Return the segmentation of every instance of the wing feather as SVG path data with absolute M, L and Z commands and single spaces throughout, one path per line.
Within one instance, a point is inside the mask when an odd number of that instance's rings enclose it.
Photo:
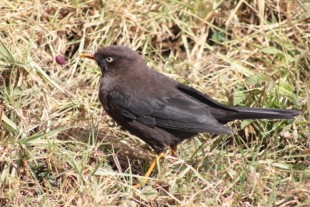
M 122 110 L 122 115 L 128 118 L 136 120 L 148 126 L 155 127 L 160 127 L 166 129 L 180 131 L 197 133 L 202 132 L 207 132 L 221 134 L 229 134 L 230 132 L 227 127 L 219 123 L 203 105 L 187 96 L 181 93 L 172 94 L 168 97 L 158 97 L 147 101 L 143 98 L 137 101 L 131 100 L 119 92 L 111 91 L 109 94 L 109 103 L 116 105 Z

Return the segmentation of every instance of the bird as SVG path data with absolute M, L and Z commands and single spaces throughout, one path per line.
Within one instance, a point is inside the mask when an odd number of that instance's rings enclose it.
M 82 53 L 80 57 L 95 60 L 102 72 L 99 89 L 99 99 L 105 111 L 117 124 L 142 140 L 152 148 L 157 154 L 157 155 L 144 177 L 142 184 L 146 184 L 148 179 L 159 160 L 164 156 L 165 148 L 170 147 L 172 156 L 176 156 L 177 145 L 184 140 L 191 138 L 200 133 L 221 134 L 232 134 L 232 132 L 225 124 L 231 121 L 249 119 L 292 119 L 301 113 L 297 110 L 269 108 L 259 108 L 228 106 L 218 102 L 206 94 L 190 86 L 178 82 L 148 67 L 143 58 L 135 51 L 126 46 L 118 45 L 112 45 L 100 48 L 94 54 Z M 139 183 L 135 187 L 142 187 Z

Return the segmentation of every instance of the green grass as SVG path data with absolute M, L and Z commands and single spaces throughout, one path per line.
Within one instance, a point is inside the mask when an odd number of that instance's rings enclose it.
M 310 39 L 309 4 L 306 0 L 286 1 L 232 1 L 199 0 L 191 1 L 88 1 L 1 1 L 0 6 L 0 116 L 2 120 L 0 124 L 0 206 L 306 206 L 310 204 L 310 125 Z M 131 186 L 141 179 L 155 155 L 150 148 L 137 138 L 122 130 L 104 112 L 98 100 L 98 88 L 100 72 L 95 62 L 80 60 L 79 54 L 83 52 L 94 52 L 97 48 L 112 44 L 127 45 L 136 50 L 144 57 L 150 67 L 167 75 L 173 79 L 191 85 L 223 103 L 240 106 L 291 108 L 300 110 L 303 114 L 290 121 L 238 121 L 228 124 L 236 133 L 231 136 L 213 136 L 206 134 L 200 135 L 179 145 L 177 159 L 167 155 L 143 189 L 135 189 Z M 60 53 L 68 59 L 65 65 L 58 65 L 54 59 Z

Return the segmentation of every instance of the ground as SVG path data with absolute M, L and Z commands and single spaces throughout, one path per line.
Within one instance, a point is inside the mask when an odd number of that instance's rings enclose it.
M 214 0 L 158 1 L 106 1 L 93 0 L 39 1 L 0 1 L 0 116 L 2 120 L 0 124 L 0 206 L 306 206 L 310 204 L 310 131 L 309 127 L 310 113 L 310 14 L 310 3 L 306 0 L 287 1 L 277 0 L 232 0 L 228 1 Z M 179 145 L 177 158 L 167 155 L 152 175 L 150 180 L 141 190 L 132 187 L 143 176 L 155 154 L 145 143 L 119 128 L 104 112 L 98 100 L 98 85 L 101 72 L 93 61 L 80 59 L 81 52 L 94 52 L 97 48 L 111 44 L 126 45 L 139 52 L 150 67 L 167 75 L 171 78 L 194 87 L 225 104 L 240 106 L 285 108 L 300 110 L 301 114 L 293 120 L 254 121 L 236 121 L 228 125 L 236 134 L 229 136 L 216 136 L 202 134 Z M 59 64 L 54 60 L 58 54 L 66 58 L 65 64 Z

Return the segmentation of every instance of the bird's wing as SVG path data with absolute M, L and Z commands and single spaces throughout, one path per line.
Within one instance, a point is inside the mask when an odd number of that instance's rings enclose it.
M 219 123 L 210 113 L 207 109 L 197 102 L 189 97 L 184 95 L 181 93 L 176 93 L 168 97 L 158 97 L 146 101 L 143 97 L 138 101 L 131 100 L 122 94 L 116 91 L 110 91 L 108 96 L 109 104 L 117 105 L 122 110 L 122 115 L 130 119 L 132 119 L 149 126 L 154 127 L 161 127 L 167 129 L 179 131 L 192 132 L 196 133 L 201 132 L 207 132 L 221 134 L 230 134 L 229 128 Z
M 219 109 L 227 111 L 236 112 L 237 112 L 236 110 L 231 107 L 224 105 L 212 99 L 212 98 L 205 94 L 189 86 L 179 83 L 178 82 L 177 88 L 182 92 L 186 94 L 207 105 L 216 109 Z

